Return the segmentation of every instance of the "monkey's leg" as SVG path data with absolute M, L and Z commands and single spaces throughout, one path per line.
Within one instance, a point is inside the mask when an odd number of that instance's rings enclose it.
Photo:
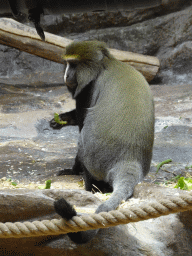
M 36 6 L 38 7 L 29 10 L 29 14 L 28 19 L 34 23 L 36 30 L 38 34 L 41 38 L 44 42 L 45 40 L 45 36 L 43 30 L 40 25 L 40 15 L 43 14 L 43 10 L 40 6 Z
M 84 165 L 83 171 L 84 170 L 83 174 L 85 174 L 83 176 L 85 184 L 85 190 L 88 191 L 92 191 L 92 184 L 94 184 L 94 180 Z
M 88 191 L 92 191 L 92 184 L 94 184 L 94 180 L 84 165 L 79 159 L 78 154 L 77 155 L 75 159 L 75 163 L 72 169 L 68 169 L 60 170 L 57 175 L 57 176 L 66 175 L 79 175 L 81 172 L 83 175 L 83 176 L 85 184 L 85 190 Z
M 50 126 L 54 129 L 60 129 L 65 126 L 70 125 L 77 125 L 76 114 L 76 109 L 73 110 L 65 113 L 63 113 L 59 115 L 60 120 L 65 121 L 67 121 L 67 124 L 63 125 L 56 122 L 55 123 L 54 117 L 50 122 Z

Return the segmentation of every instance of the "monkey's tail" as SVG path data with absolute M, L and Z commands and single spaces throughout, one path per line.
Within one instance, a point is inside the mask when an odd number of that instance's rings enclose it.
M 60 215 L 63 219 L 70 220 L 72 217 L 77 215 L 77 213 L 75 209 L 63 198 L 60 199 L 54 202 L 54 206 L 56 213 Z M 71 240 L 77 244 L 81 244 L 89 242 L 97 233 L 99 229 L 95 230 L 82 231 L 75 233 L 75 232 L 67 234 Z

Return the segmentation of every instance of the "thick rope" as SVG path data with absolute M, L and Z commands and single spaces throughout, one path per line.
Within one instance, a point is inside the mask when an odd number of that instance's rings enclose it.
M 184 195 L 180 195 L 178 196 L 160 199 L 154 202 L 145 203 L 138 206 L 130 206 L 129 208 L 116 210 L 108 212 L 104 212 L 97 214 L 84 215 L 79 217 L 77 216 L 73 217 L 70 221 L 65 221 L 62 219 L 58 220 L 58 219 L 47 220 L 30 222 L 0 223 L 0 238 L 16 238 L 27 237 L 42 236 L 53 235 L 66 234 L 64 233 L 83 231 L 91 229 L 106 228 L 122 224 L 127 224 L 131 222 L 136 222 L 149 219 L 151 218 L 155 218 L 173 213 L 181 212 L 189 210 L 192 210 L 192 193 L 187 193 Z

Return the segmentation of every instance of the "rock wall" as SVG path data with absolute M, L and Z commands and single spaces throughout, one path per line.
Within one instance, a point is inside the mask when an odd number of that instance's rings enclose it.
M 112 12 L 108 13 L 104 12 L 78 14 L 50 16 L 44 16 L 42 19 L 43 30 L 76 40 L 90 40 L 95 39 L 105 41 L 109 47 L 129 51 L 155 56 L 159 58 L 161 62 L 161 67 L 159 73 L 151 84 L 182 84 L 191 83 L 192 77 L 191 71 L 192 67 L 192 59 L 191 55 L 192 49 L 192 1 L 168 0 L 166 5 L 148 9 L 137 10 L 130 12 Z M 61 83 L 63 80 L 63 69 L 62 65 L 37 57 L 0 44 L 0 78 L 2 83 L 18 84 Z

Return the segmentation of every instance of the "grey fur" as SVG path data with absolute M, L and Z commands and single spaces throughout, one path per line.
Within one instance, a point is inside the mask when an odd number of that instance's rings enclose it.
M 135 185 L 138 184 L 149 171 L 152 154 L 154 135 L 154 113 L 153 98 L 148 84 L 142 74 L 134 68 L 126 63 L 120 62 L 111 56 L 105 45 L 99 42 L 91 42 L 79 42 L 69 45 L 66 50 L 66 60 L 73 64 L 69 58 L 70 55 L 79 55 L 79 59 L 76 62 L 76 73 L 75 78 L 66 80 L 66 83 L 76 101 L 77 122 L 79 126 L 80 132 L 76 163 L 73 169 L 74 173 L 81 171 L 84 173 L 85 185 L 86 190 L 90 190 L 94 180 L 99 181 L 104 181 L 113 188 L 113 192 L 110 198 L 99 206 L 96 212 L 115 210 L 122 200 L 127 200 L 133 193 Z M 68 69 L 68 78 L 71 71 L 74 75 L 74 65 L 72 70 Z M 89 240 L 97 233 L 92 231 Z M 73 235 L 71 234 L 71 238 L 73 241 Z

